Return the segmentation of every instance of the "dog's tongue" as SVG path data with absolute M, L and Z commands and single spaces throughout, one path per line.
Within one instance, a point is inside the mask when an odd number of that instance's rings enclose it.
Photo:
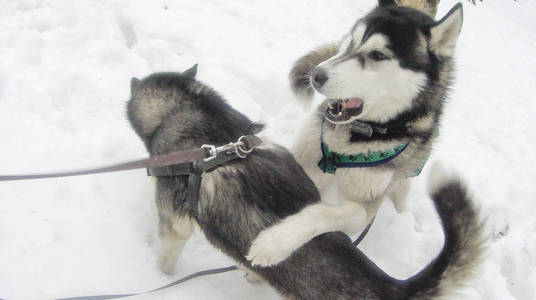
M 340 123 L 345 122 L 358 115 L 362 112 L 363 106 L 364 104 L 362 99 L 358 98 L 350 98 L 343 100 L 336 100 L 328 102 L 328 107 L 325 115 L 328 120 L 333 123 Z
M 351 98 L 346 101 L 342 101 L 341 106 L 346 109 L 355 108 L 359 108 L 363 103 L 363 101 L 359 98 Z

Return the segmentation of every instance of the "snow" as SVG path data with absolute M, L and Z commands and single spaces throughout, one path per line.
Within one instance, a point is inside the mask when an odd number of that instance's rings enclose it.
M 129 96 L 129 81 L 132 76 L 142 77 L 156 71 L 183 70 L 199 62 L 198 78 L 221 92 L 232 105 L 252 118 L 269 124 L 268 134 L 276 141 L 289 146 L 307 115 L 288 90 L 287 73 L 295 59 L 322 43 L 339 39 L 358 18 L 375 5 L 374 1 L 311 1 L 183 0 L 179 1 L 25 0 L 14 1 L 0 0 L 0 152 L 1 174 L 22 173 L 100 166 L 145 157 L 146 152 L 125 118 L 125 104 Z M 536 45 L 535 1 L 486 1 L 475 6 L 464 4 L 464 25 L 457 49 L 457 79 L 446 110 L 440 138 L 432 157 L 455 169 L 466 179 L 487 223 L 489 251 L 479 276 L 469 283 L 466 299 L 536 299 L 536 182 L 534 138 L 530 128 L 535 125 L 536 102 L 531 101 L 535 83 Z M 130 293 L 153 289 L 198 270 L 233 265 L 231 261 L 208 244 L 199 232 L 187 244 L 177 266 L 176 276 L 166 276 L 155 266 L 158 243 L 152 181 L 139 170 L 119 173 L 72 178 L 0 183 L 0 297 L 8 299 L 35 299 L 117 293 Z M 393 276 L 404 278 L 418 271 L 438 253 L 444 238 L 426 191 L 426 169 L 411 188 L 408 210 L 399 215 L 386 200 L 369 234 L 360 247 L 381 267 Z M 279 299 L 277 293 L 267 285 L 250 285 L 238 270 L 196 279 L 137 299 Z M 438 16 L 445 14 L 456 1 L 441 0 Z

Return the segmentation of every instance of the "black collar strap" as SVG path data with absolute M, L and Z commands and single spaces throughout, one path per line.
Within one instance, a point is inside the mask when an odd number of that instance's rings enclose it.
M 350 130 L 355 133 L 361 134 L 370 137 L 373 135 L 386 135 L 391 134 L 406 133 L 407 129 L 406 124 L 397 125 L 377 124 L 359 121 L 355 121 L 349 124 L 351 124 Z
M 355 142 L 375 140 L 386 140 L 403 138 L 407 136 L 408 132 L 406 124 L 396 124 L 391 125 L 385 124 L 377 124 L 359 121 L 355 121 L 350 124 L 350 130 L 351 134 L 350 141 Z
M 372 122 L 366 122 L 358 120 L 348 123 L 341 123 L 332 121 L 324 116 L 322 122 L 323 124 L 325 120 L 334 125 L 341 125 L 346 124 L 350 126 L 350 131 L 355 134 L 368 138 L 370 138 L 374 135 L 376 137 L 383 137 L 389 135 L 407 134 L 407 130 L 406 123 L 390 124 L 380 124 Z
M 247 135 L 239 138 L 237 142 L 228 144 L 218 147 L 211 145 L 204 145 L 200 148 L 206 148 L 210 154 L 210 157 L 204 159 L 186 163 L 162 167 L 147 168 L 147 176 L 165 177 L 174 176 L 189 175 L 188 180 L 187 199 L 193 211 L 197 214 L 201 179 L 205 172 L 210 171 L 219 166 L 225 163 L 238 158 L 244 158 L 256 148 L 262 144 L 262 140 L 254 135 Z

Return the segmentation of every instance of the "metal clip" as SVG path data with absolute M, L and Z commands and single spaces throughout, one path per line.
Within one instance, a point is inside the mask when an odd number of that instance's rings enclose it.
M 207 162 L 211 160 L 216 158 L 218 153 L 218 152 L 217 148 L 213 145 L 205 145 L 207 144 L 203 145 L 202 144 L 201 148 L 204 149 L 208 150 L 209 156 L 209 157 L 203 159 L 203 161 Z
M 201 148 L 208 150 L 210 156 L 202 160 L 207 162 L 217 157 L 219 153 L 228 151 L 233 150 L 238 158 L 243 158 L 247 157 L 247 154 L 251 153 L 254 149 L 248 149 L 244 141 L 247 136 L 241 136 L 235 143 L 231 143 L 218 147 L 213 146 L 215 145 L 202 145 Z

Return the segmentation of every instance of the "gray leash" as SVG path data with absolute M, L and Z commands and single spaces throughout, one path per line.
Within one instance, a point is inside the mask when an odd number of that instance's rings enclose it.
M 54 300 L 97 300 L 116 299 L 148 294 L 151 293 L 168 288 L 199 277 L 227 272 L 237 270 L 237 266 L 230 266 L 227 267 L 205 270 L 194 273 L 186 276 L 173 282 L 161 287 L 147 291 L 138 293 L 124 294 L 99 295 L 89 296 L 83 296 L 63 298 L 58 298 Z M 360 235 L 353 243 L 354 246 L 357 246 L 367 234 L 374 220 L 374 217 L 371 222 L 367 226 Z M 0 298 L 0 300 L 4 300 L 6 299 Z
M 357 247 L 360 243 L 365 237 L 368 233 L 375 219 L 375 215 L 370 222 L 364 229 L 359 236 L 352 244 Z
M 116 299 L 148 294 L 171 287 L 195 278 L 208 275 L 217 274 L 231 271 L 239 269 L 235 266 L 230 266 L 228 267 L 205 270 L 191 274 L 173 282 L 164 286 L 144 292 L 127 294 L 104 295 L 86 296 L 74 297 L 62 298 L 58 298 L 55 300 L 95 300 Z
M 191 274 L 173 282 L 159 288 L 144 292 L 139 293 L 125 294 L 107 295 L 85 296 L 78 297 L 60 298 L 54 300 L 96 300 L 115 299 L 147 294 L 168 288 L 198 277 L 232 271 L 238 269 L 237 266 L 230 266 L 228 267 L 220 268 L 201 271 Z M 365 228 L 357 239 L 353 243 L 354 246 L 358 246 L 359 244 L 364 238 L 368 232 L 373 223 L 375 218 L 373 218 L 369 224 Z M 5 300 L 1 298 L 0 298 L 0 300 Z
M 147 294 L 151 293 L 171 287 L 195 278 L 210 275 L 228 272 L 230 271 L 237 270 L 237 266 L 230 266 L 226 267 L 206 270 L 197 272 L 184 277 L 164 286 L 151 290 L 139 293 L 124 294 L 106 295 L 84 296 L 77 297 L 59 298 L 54 300 L 97 300 L 116 299 Z M 353 243 L 354 246 L 358 246 L 368 232 L 375 218 L 373 218 L 360 235 Z M 0 298 L 0 300 L 5 300 L 1 298 Z

